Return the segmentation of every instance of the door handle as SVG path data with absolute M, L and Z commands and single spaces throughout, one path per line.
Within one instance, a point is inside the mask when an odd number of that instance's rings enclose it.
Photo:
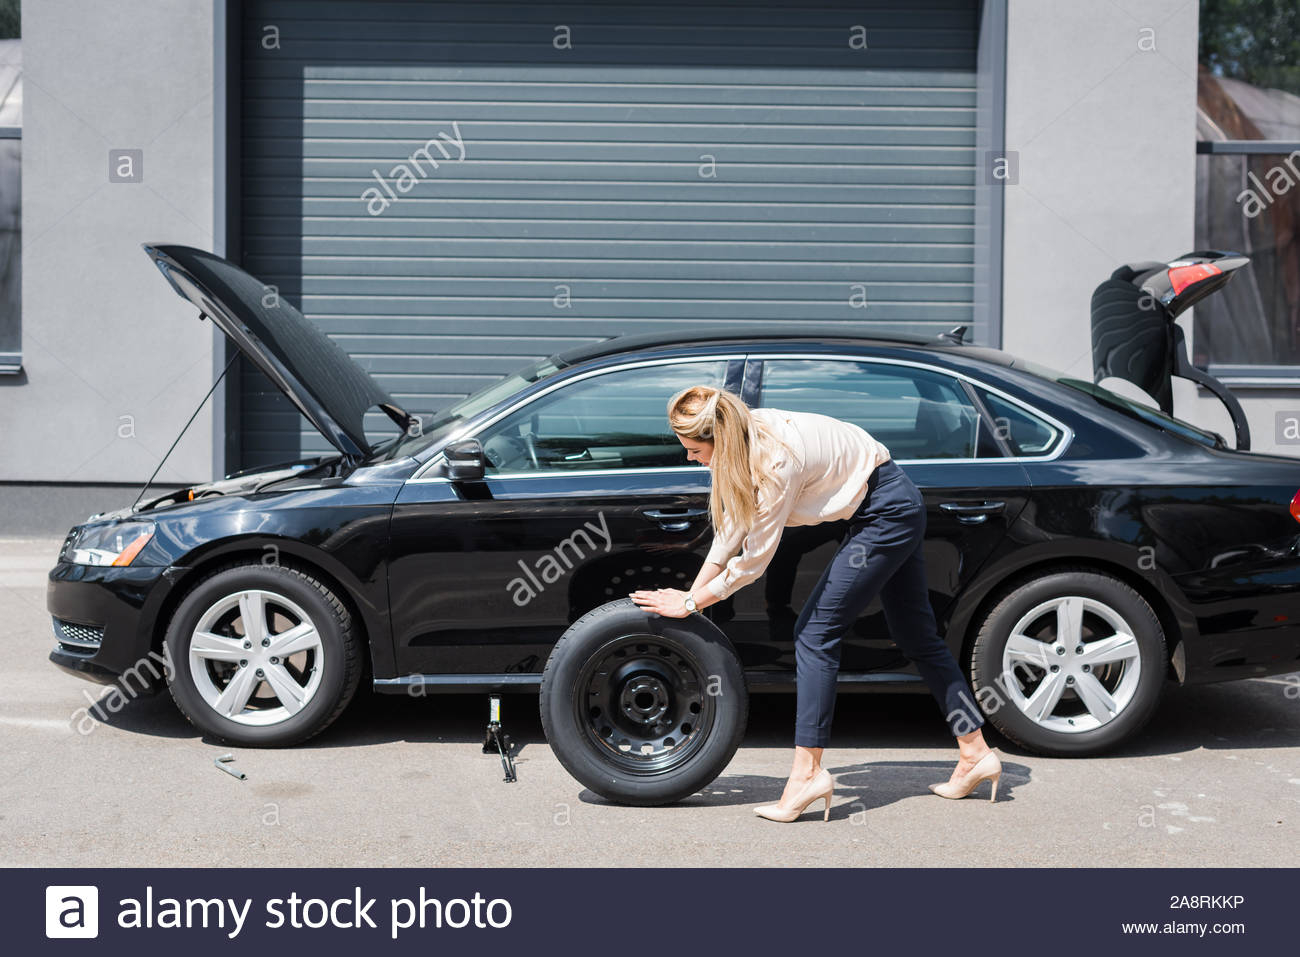
M 684 531 L 688 529 L 692 521 L 708 514 L 708 508 L 687 508 L 667 510 L 654 508 L 647 508 L 642 511 L 643 515 L 659 524 L 666 531 Z
M 984 523 L 990 515 L 1003 511 L 1005 507 L 1005 502 L 999 501 L 987 501 L 979 504 L 966 504 L 955 502 L 945 502 L 940 504 L 940 508 L 944 511 L 955 515 L 960 523 L 970 525 Z

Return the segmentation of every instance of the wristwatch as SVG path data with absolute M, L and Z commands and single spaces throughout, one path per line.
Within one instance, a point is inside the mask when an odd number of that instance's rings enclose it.
M 698 612 L 698 606 L 692 595 L 689 592 L 684 600 L 684 605 L 688 612 L 693 613 Z

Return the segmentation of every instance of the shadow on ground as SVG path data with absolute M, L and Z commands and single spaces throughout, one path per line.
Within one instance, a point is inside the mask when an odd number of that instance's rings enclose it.
M 833 774 L 835 781 L 830 819 L 838 820 L 891 804 L 899 800 L 927 794 L 929 784 L 948 780 L 953 766 L 953 761 L 877 761 L 855 764 L 838 764 L 830 759 L 829 751 L 825 767 Z M 786 783 L 785 777 L 765 775 L 735 775 L 723 773 L 709 787 L 672 806 L 679 807 L 723 807 L 776 801 Z M 1030 770 L 1026 765 L 1010 760 L 1004 760 L 997 802 L 1014 801 L 1014 787 L 1030 781 Z M 584 789 L 579 798 L 585 804 L 614 806 L 614 803 Z M 966 800 L 989 800 L 990 784 L 983 781 Z M 823 804 L 817 800 L 805 813 L 822 813 Z

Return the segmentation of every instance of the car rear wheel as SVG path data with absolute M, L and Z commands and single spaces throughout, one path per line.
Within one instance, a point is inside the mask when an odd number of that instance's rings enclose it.
M 678 620 L 647 613 L 628 598 L 600 606 L 573 623 L 553 648 L 544 671 L 540 699 L 541 720 L 548 741 L 561 764 L 579 782 L 603 797 L 621 804 L 652 806 L 677 802 L 710 784 L 728 764 L 744 736 L 749 702 L 739 659 L 723 633 L 701 615 Z
M 1015 586 L 989 612 L 975 640 L 971 663 L 972 684 L 981 705 L 995 727 L 1013 741 L 1039 753 L 1057 756 L 1087 755 L 1109 750 L 1134 734 L 1154 713 L 1165 682 L 1167 661 L 1163 631 L 1155 613 L 1143 597 L 1125 583 L 1095 571 L 1080 569 L 1050 573 Z
M 332 723 L 355 694 L 361 673 L 360 651 L 347 608 L 331 590 L 305 572 L 287 567 L 252 564 L 227 567 L 201 580 L 182 601 L 173 616 L 165 639 L 170 663 L 169 688 L 178 707 L 198 729 L 229 742 L 258 747 L 286 746 L 306 740 Z

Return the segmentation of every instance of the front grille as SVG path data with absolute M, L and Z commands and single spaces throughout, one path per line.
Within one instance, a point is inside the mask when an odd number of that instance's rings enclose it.
M 54 634 L 59 643 L 70 650 L 79 651 L 97 651 L 102 643 L 104 628 L 91 626 L 65 621 L 54 617 L 53 622 Z

